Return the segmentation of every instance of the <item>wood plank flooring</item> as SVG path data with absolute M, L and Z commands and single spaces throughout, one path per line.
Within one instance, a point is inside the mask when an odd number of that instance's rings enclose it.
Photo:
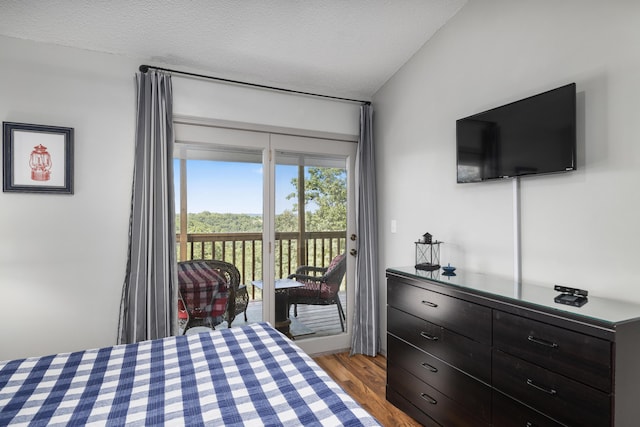
M 341 353 L 313 357 L 315 361 L 348 393 L 366 410 L 374 416 L 383 426 L 396 427 L 420 427 L 421 425 L 410 417 L 387 401 L 385 397 L 386 375 L 386 358 L 380 355 L 373 357 L 360 355 L 349 356 L 348 352 Z

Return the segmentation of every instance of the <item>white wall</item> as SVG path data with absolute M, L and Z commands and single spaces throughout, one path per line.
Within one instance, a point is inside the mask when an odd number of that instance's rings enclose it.
M 636 265 L 640 238 L 640 143 L 640 54 L 640 1 L 544 0 L 532 2 L 505 0 L 472 0 L 374 96 L 374 131 L 378 171 L 381 266 L 413 266 L 415 238 L 428 231 L 443 242 L 441 263 L 513 277 L 513 254 L 512 185 L 510 181 L 456 185 L 455 126 L 456 119 L 569 83 L 577 82 L 578 116 L 578 171 L 566 174 L 524 178 L 521 182 L 522 208 L 522 280 L 546 286 L 557 284 L 588 289 L 592 295 L 640 301 L 639 271 Z M 390 220 L 397 220 L 397 234 L 390 233 Z M 381 290 L 383 313 L 387 295 L 385 286 Z
M 0 315 L 0 360 L 115 344 L 120 295 L 125 267 L 133 157 L 134 113 L 134 74 L 137 63 L 117 57 L 0 37 L 0 118 L 5 121 L 72 127 L 75 133 L 74 195 L 0 193 L 0 289 L 3 305 Z
M 179 116 L 215 119 L 219 122 L 229 122 L 242 125 L 249 125 L 253 128 L 272 130 L 276 128 L 293 131 L 297 135 L 301 129 L 304 134 L 312 135 L 314 132 L 323 136 L 347 137 L 359 134 L 359 104 L 301 95 L 222 83 L 212 80 L 196 79 L 175 74 L 172 78 L 174 97 L 174 115 Z

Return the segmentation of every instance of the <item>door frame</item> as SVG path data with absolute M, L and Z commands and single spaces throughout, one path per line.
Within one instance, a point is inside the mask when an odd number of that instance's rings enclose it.
M 263 320 L 275 325 L 274 280 L 275 253 L 273 249 L 275 241 L 275 168 L 276 150 L 306 154 L 344 156 L 347 170 L 347 209 L 348 215 L 346 237 L 356 234 L 355 202 L 356 198 L 355 160 L 358 136 L 293 129 L 287 129 L 264 125 L 248 124 L 181 116 L 174 116 L 174 132 L 176 145 L 183 144 L 203 146 L 211 145 L 262 150 L 263 180 L 263 221 Z M 351 319 L 354 305 L 355 256 L 347 256 L 347 303 L 345 309 L 347 318 L 345 332 L 335 335 L 323 337 L 309 337 L 295 342 L 308 354 L 330 353 L 349 349 L 351 345 L 352 323 Z M 345 252 L 355 249 L 356 243 L 347 237 Z M 211 141 L 230 141 L 223 144 Z

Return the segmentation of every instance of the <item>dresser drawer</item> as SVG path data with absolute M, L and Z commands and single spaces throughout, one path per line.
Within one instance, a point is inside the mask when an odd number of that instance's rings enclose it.
M 387 326 L 389 333 L 417 347 L 459 369 L 489 384 L 491 377 L 491 351 L 489 346 L 475 341 L 442 327 L 408 314 L 402 311 L 389 307 L 388 311 Z
M 611 378 L 612 366 L 612 344 L 608 341 L 540 322 L 498 311 L 494 311 L 494 347 L 508 353 L 607 392 L 612 390 Z
M 387 345 L 388 351 L 387 366 L 394 365 L 403 368 L 421 380 L 457 402 L 479 418 L 491 422 L 491 388 L 485 384 L 452 367 L 435 357 L 418 349 L 391 335 L 388 335 Z
M 430 417 L 443 426 L 488 426 L 489 424 L 478 420 L 476 415 L 469 412 L 452 399 L 441 393 L 437 390 L 423 382 L 413 375 L 394 365 L 388 366 L 388 386 L 396 391 L 407 400 Z
M 494 408 L 493 413 L 493 426 L 496 427 L 562 427 L 565 425 L 551 419 L 532 409 L 494 390 L 493 395 Z
M 593 426 L 607 426 L 611 424 L 612 398 L 608 394 L 535 365 L 509 355 L 497 350 L 493 350 L 493 387 L 519 400 L 559 421 L 570 425 Z
M 386 388 L 386 397 L 388 401 L 418 422 L 424 427 L 443 427 L 411 403 L 402 395 L 392 388 L 388 386 Z
M 407 284 L 408 283 L 389 279 L 387 293 L 388 305 L 399 309 L 463 335 L 480 342 L 491 343 L 491 312 L 489 308 Z

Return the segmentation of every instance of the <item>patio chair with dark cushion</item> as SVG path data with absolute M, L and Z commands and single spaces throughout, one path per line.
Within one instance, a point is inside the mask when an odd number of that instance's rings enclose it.
M 297 318 L 297 304 L 322 305 L 337 305 L 338 313 L 343 333 L 345 331 L 344 322 L 346 319 L 339 296 L 340 286 L 346 271 L 346 257 L 344 253 L 335 257 L 331 262 L 328 267 L 302 266 L 298 267 L 295 274 L 288 275 L 288 278 L 297 280 L 305 285 L 301 287 L 289 289 L 288 300 L 289 306 L 294 305 L 294 314 Z

